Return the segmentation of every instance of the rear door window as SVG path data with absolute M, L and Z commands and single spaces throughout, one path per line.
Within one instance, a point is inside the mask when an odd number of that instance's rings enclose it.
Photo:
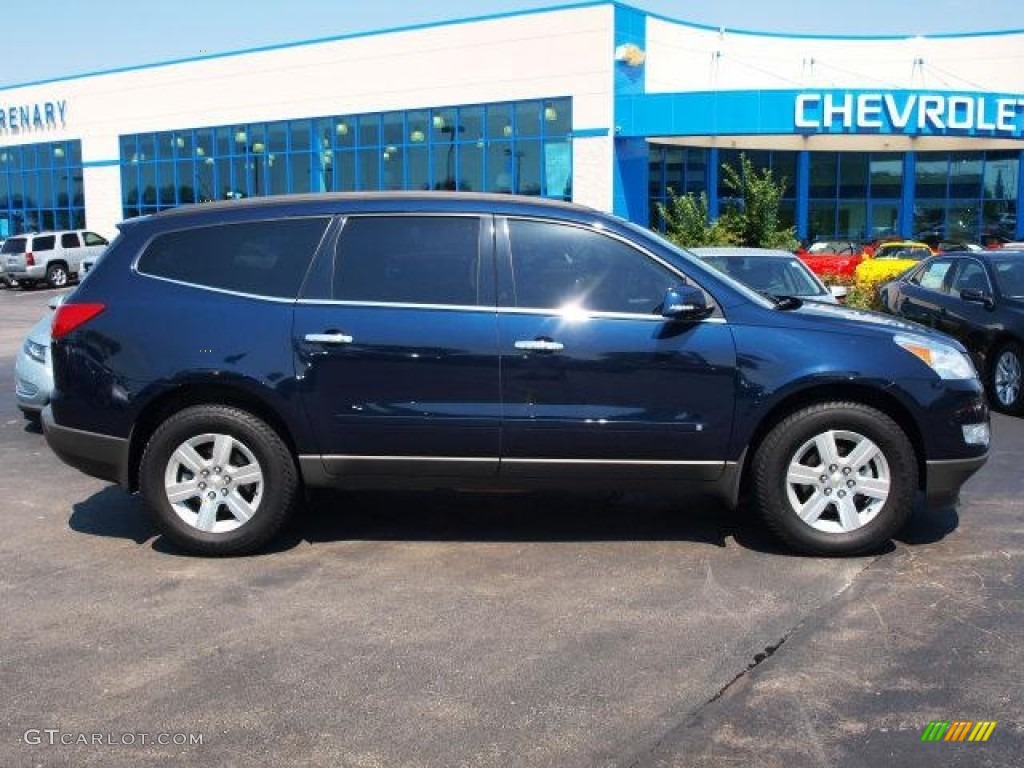
M 44 236 L 37 236 L 33 238 L 32 246 L 31 247 L 33 251 L 49 251 L 54 249 L 56 241 L 56 235 L 46 235 Z
M 931 262 L 922 268 L 911 278 L 910 282 L 914 283 L 925 289 L 935 291 L 945 292 L 944 285 L 947 276 L 953 263 L 951 259 L 939 259 Z
M 480 218 L 475 216 L 355 216 L 347 219 L 337 242 L 333 295 L 334 300 L 412 304 L 474 306 L 480 304 Z
M 137 266 L 139 273 L 196 285 L 254 295 L 284 298 L 295 298 L 316 250 L 330 222 L 326 216 L 236 223 L 201 227 L 161 234 L 155 237 L 140 256 Z
M 77 233 L 63 233 L 61 236 L 61 246 L 64 248 L 76 248 L 81 247 Z

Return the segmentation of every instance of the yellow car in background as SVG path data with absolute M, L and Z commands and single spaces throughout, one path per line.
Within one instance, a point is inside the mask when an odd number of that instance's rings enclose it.
M 864 260 L 855 268 L 856 283 L 875 283 L 895 278 L 922 260 L 933 255 L 933 252 L 926 243 L 908 241 L 883 242 L 875 252 L 872 258 Z

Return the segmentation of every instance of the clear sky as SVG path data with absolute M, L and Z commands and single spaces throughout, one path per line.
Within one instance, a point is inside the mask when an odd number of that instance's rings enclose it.
M 0 62 L 0 87 L 115 68 L 372 30 L 568 4 L 554 0 L 238 0 L 175 0 L 166 3 L 149 0 L 4 0 L 18 11 L 4 13 L 4 54 Z M 1015 29 L 1024 29 L 1024 0 L 632 0 L 626 4 L 677 19 L 736 29 L 783 32 L 860 35 L 917 35 Z

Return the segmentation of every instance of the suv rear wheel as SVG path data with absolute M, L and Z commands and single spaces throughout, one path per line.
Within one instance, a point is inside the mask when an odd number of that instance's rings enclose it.
M 229 406 L 206 405 L 188 408 L 167 419 L 154 433 L 144 449 L 140 470 L 140 491 L 164 534 L 184 550 L 205 555 L 233 555 L 253 552 L 263 547 L 279 532 L 297 504 L 300 483 L 294 460 L 282 438 L 264 422 L 248 412 Z
M 47 267 L 46 274 L 46 280 L 51 288 L 60 288 L 66 286 L 69 280 L 69 275 L 67 267 L 61 263 L 52 263 Z
M 913 446 L 899 425 L 879 410 L 853 402 L 831 402 L 810 406 L 791 415 L 774 427 L 759 447 L 752 463 L 758 508 L 770 528 L 789 545 L 807 553 L 827 555 L 850 555 L 876 549 L 888 542 L 909 518 L 917 488 L 918 467 Z

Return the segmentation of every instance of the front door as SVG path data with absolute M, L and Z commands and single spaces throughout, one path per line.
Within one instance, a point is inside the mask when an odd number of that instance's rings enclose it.
M 733 419 L 736 357 L 731 331 L 721 318 L 686 324 L 667 321 L 658 313 L 666 290 L 684 279 L 665 264 L 619 237 L 586 227 L 541 220 L 510 219 L 499 223 L 499 343 L 502 372 L 503 403 L 501 476 L 519 477 L 567 476 L 598 472 L 605 476 L 669 476 L 681 479 L 713 479 L 722 472 Z

